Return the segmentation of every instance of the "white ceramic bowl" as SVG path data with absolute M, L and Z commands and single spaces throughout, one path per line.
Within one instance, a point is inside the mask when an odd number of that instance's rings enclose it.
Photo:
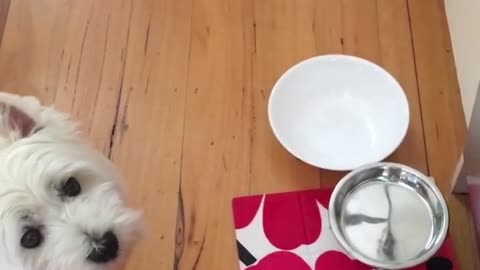
M 405 136 L 409 125 L 409 108 L 407 99 L 401 86 L 387 71 L 373 63 L 357 57 L 342 55 L 326 55 L 312 58 L 295 65 L 282 75 L 273 88 L 268 105 L 269 120 L 274 133 L 282 145 L 295 156 L 305 162 L 318 167 L 331 170 L 351 170 L 367 164 L 383 160 L 397 148 Z

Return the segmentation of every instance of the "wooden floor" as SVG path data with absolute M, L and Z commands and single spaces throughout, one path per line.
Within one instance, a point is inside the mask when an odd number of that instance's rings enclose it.
M 474 236 L 464 198 L 449 194 L 449 180 L 462 147 L 465 125 L 442 0 L 362 0 L 101 0 L 0 0 L 0 34 L 7 16 L 0 52 L 0 90 L 39 96 L 46 103 L 51 103 L 82 121 L 84 129 L 97 147 L 112 158 L 126 176 L 133 204 L 144 210 L 148 229 L 145 240 L 134 253 L 127 268 L 133 270 L 237 269 L 237 263 L 230 204 L 231 197 L 239 195 L 333 186 L 342 174 L 318 170 L 294 159 L 275 141 L 267 121 L 266 103 L 273 83 L 292 64 L 311 56 L 328 53 L 345 53 L 364 57 L 382 65 L 396 77 L 405 89 L 411 106 L 411 127 L 404 143 L 389 159 L 410 165 L 434 176 L 447 197 L 451 210 L 453 235 L 462 269 L 480 269 L 473 240 Z

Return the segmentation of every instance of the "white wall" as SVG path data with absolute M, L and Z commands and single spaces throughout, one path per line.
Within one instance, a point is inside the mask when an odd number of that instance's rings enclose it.
M 472 111 L 477 89 L 480 79 L 480 0 L 444 0 L 450 32 L 457 71 L 464 109 L 467 124 L 470 123 L 470 118 Z

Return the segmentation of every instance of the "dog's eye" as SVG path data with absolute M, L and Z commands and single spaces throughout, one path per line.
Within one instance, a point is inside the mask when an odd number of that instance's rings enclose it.
M 28 227 L 24 233 L 21 239 L 21 245 L 23 248 L 30 249 L 36 248 L 42 244 L 43 240 L 43 236 L 40 230 L 40 229 L 32 227 Z
M 61 195 L 69 197 L 74 197 L 80 194 L 81 190 L 81 187 L 79 183 L 75 178 L 72 177 L 68 179 L 64 184 L 61 191 Z

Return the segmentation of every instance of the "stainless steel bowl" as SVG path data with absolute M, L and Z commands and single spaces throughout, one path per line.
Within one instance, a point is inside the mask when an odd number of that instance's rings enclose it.
M 362 167 L 348 174 L 338 183 L 333 192 L 329 206 L 330 226 L 339 243 L 356 259 L 370 266 L 382 269 L 402 269 L 418 265 L 433 256 L 442 244 L 448 231 L 449 218 L 447 205 L 443 196 L 431 179 L 418 171 L 404 165 L 392 163 L 378 163 Z

